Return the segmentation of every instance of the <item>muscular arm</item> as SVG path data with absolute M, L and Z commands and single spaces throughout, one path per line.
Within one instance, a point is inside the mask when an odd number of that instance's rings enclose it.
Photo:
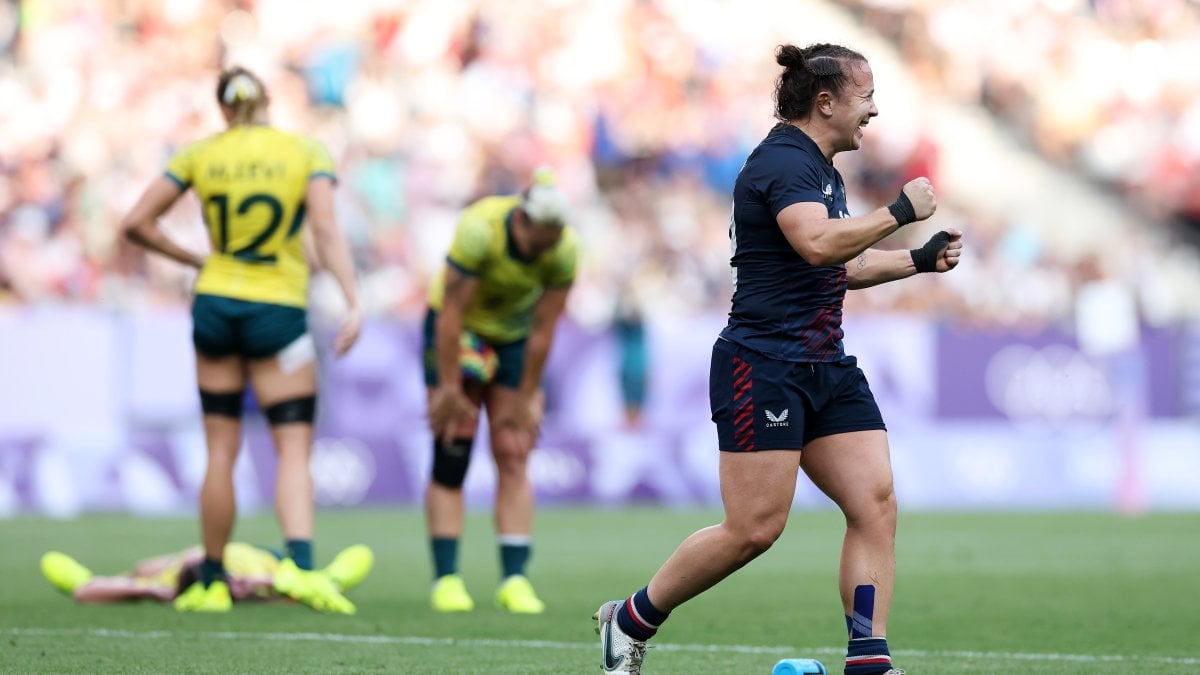
M 166 177 L 160 177 L 149 185 L 137 202 L 121 222 L 121 229 L 128 240 L 183 264 L 197 268 L 203 267 L 204 257 L 180 246 L 165 235 L 157 226 L 157 221 L 176 201 L 182 193 L 178 185 Z
M 943 273 L 954 269 L 960 261 L 963 245 L 961 231 L 955 228 L 949 228 L 936 234 L 920 249 L 887 251 L 869 248 L 846 265 L 848 289 L 860 289 L 909 277 L 921 272 Z M 917 266 L 920 259 L 927 268 L 921 269 Z
M 528 339 L 520 388 L 520 394 L 532 397 L 538 389 L 546 360 L 553 342 L 555 331 L 558 321 L 564 310 L 569 291 L 568 287 L 547 289 L 535 306 L 531 332 Z
M 810 264 L 816 266 L 830 266 L 849 262 L 904 224 L 927 219 L 936 211 L 937 203 L 928 178 L 920 177 L 905 183 L 900 199 L 890 207 L 881 207 L 864 216 L 835 219 L 828 218 L 828 208 L 821 202 L 796 202 L 782 209 L 776 219 L 783 233 L 793 248 Z M 898 219 L 902 215 L 906 216 L 902 223 Z
M 816 266 L 829 266 L 849 262 L 898 228 L 896 219 L 887 208 L 879 208 L 864 216 L 836 219 L 830 219 L 825 204 L 814 202 L 797 202 L 786 207 L 780 211 L 776 219 L 783 233 L 794 250 L 810 264 Z
M 917 271 L 909 250 L 888 250 L 868 249 L 846 264 L 848 288 L 852 290 L 865 288 L 913 276 Z
M 463 273 L 452 265 L 446 264 L 443 302 L 436 319 L 435 343 L 439 381 L 437 386 L 456 388 L 461 391 L 462 385 L 460 374 L 460 343 L 463 326 L 463 317 L 466 309 L 475 295 L 479 286 L 479 278 Z

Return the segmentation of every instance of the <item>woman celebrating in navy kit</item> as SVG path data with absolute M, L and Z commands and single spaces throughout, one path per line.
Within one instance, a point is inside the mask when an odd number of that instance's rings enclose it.
M 842 304 L 846 291 L 906 278 L 920 272 L 946 272 L 958 265 L 962 233 L 952 228 L 939 233 L 920 249 L 891 251 L 869 248 L 904 225 L 931 217 L 937 205 L 929 179 L 910 180 L 894 203 L 858 217 L 849 216 L 844 183 L 831 162 L 835 154 L 860 148 L 864 128 L 877 113 L 872 70 L 863 55 L 840 45 L 818 44 L 804 48 L 782 45 L 775 56 L 783 69 L 775 90 L 777 124 L 747 159 L 735 183 L 730 231 L 734 290 L 729 322 L 714 345 L 710 374 L 710 401 L 719 439 L 721 492 L 725 509 L 724 522 L 692 533 L 643 588 L 625 600 L 605 602 L 597 613 L 605 672 L 640 673 L 646 645 L 672 610 L 711 587 L 768 549 L 783 531 L 795 492 L 798 468 L 840 507 L 847 523 L 838 581 L 849 633 L 846 675 L 894 674 L 885 635 L 894 579 L 896 506 L 885 425 L 862 371 L 842 347 Z

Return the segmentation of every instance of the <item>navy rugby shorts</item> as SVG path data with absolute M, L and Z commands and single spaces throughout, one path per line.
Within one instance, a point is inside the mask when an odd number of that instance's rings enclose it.
M 712 419 L 717 426 L 720 451 L 742 452 L 779 449 L 800 449 L 809 442 L 820 437 L 849 432 L 886 429 L 879 409 L 864 374 L 853 357 L 834 363 L 789 362 L 773 359 L 719 337 L 714 346 L 710 370 L 709 391 Z

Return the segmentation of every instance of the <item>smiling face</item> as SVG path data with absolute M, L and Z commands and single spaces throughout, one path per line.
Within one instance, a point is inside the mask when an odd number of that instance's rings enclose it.
M 841 96 L 830 101 L 830 115 L 828 123 L 833 133 L 833 152 L 838 152 L 858 149 L 861 145 L 863 129 L 878 112 L 873 99 L 875 89 L 872 70 L 867 62 L 855 60 L 847 64 L 849 80 Z

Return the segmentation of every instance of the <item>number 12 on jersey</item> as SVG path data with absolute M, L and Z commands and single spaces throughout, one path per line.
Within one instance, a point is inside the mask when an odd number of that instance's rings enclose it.
M 247 244 L 233 251 L 229 250 L 230 231 L 231 227 L 229 194 L 217 193 L 206 199 L 206 206 L 216 207 L 216 218 L 207 218 L 211 229 L 215 223 L 216 230 L 213 239 L 218 250 L 245 262 L 270 264 L 276 262 L 275 251 L 281 246 L 282 242 L 263 251 L 263 247 L 267 245 L 282 223 L 285 209 L 275 196 L 265 193 L 255 193 L 248 195 L 238 203 L 233 214 L 239 219 L 232 224 L 240 234 L 258 230 L 258 234 Z M 297 207 L 285 237 L 285 242 L 296 235 L 304 220 L 305 208 L 303 202 Z M 258 215 L 264 212 L 267 217 L 265 228 L 259 230 L 256 226 L 260 220 L 246 217 L 253 210 Z

